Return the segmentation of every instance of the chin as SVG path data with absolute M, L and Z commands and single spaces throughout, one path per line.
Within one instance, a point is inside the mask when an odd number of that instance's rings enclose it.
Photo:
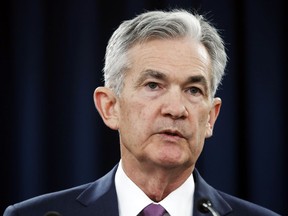
M 165 157 L 164 158 L 162 157 L 159 161 L 159 165 L 163 167 L 170 168 L 170 169 L 174 168 L 187 166 L 188 163 L 189 165 L 188 161 L 181 158 L 177 158 Z
M 166 145 L 163 149 L 163 144 L 159 149 L 159 147 L 156 149 L 150 150 L 150 160 L 155 161 L 153 162 L 159 166 L 169 168 L 185 167 L 189 164 L 191 164 L 191 156 L 188 152 L 190 151 L 186 149 L 185 149 L 181 146 L 177 145 L 173 145 L 169 144 L 171 145 Z

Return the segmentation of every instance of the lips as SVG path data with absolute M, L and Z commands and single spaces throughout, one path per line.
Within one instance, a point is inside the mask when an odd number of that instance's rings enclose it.
M 174 130 L 166 129 L 168 130 L 164 130 L 160 132 L 160 134 L 169 135 L 167 136 L 172 136 L 176 137 L 185 138 L 183 134 L 179 131 L 178 130 Z

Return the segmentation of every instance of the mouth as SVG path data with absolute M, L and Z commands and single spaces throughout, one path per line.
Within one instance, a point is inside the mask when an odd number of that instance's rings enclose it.
M 175 137 L 186 138 L 184 136 L 180 131 L 176 130 L 164 130 L 159 133 L 165 135 Z

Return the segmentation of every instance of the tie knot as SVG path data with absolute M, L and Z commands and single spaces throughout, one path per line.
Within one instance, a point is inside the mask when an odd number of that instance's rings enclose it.
M 152 203 L 150 204 L 143 209 L 139 215 L 140 216 L 162 216 L 164 215 L 166 211 L 165 208 L 164 208 L 159 204 L 154 204 Z

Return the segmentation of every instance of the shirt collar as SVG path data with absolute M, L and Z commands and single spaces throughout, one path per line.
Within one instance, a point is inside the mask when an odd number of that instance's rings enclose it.
M 122 167 L 121 159 L 116 172 L 115 179 L 115 184 L 117 195 L 119 211 L 119 216 L 135 216 L 139 214 L 142 209 L 148 205 L 153 202 L 125 173 Z M 192 173 L 189 177 L 181 186 L 171 193 L 163 200 L 159 202 L 168 212 L 170 216 L 191 216 L 193 211 L 193 199 L 195 187 L 193 176 Z

